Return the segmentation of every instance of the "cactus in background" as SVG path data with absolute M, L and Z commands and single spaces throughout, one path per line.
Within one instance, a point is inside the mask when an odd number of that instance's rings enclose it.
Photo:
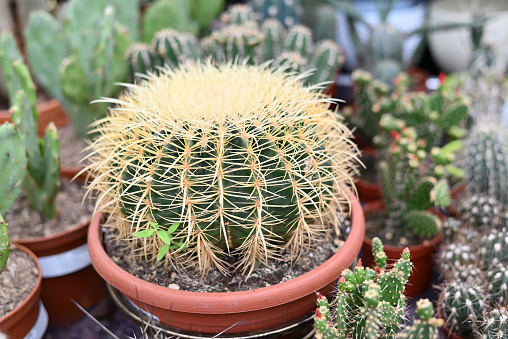
M 114 96 L 120 88 L 113 83 L 124 81 L 128 73 L 125 53 L 137 31 L 128 31 L 126 27 L 137 28 L 138 0 L 123 1 L 119 2 L 110 0 L 106 1 L 93 0 L 85 3 L 78 0 L 71 0 L 61 24 L 45 12 L 34 12 L 30 17 L 25 34 L 28 61 L 36 79 L 52 96 L 61 102 L 72 123 L 77 134 L 84 138 L 87 133 L 89 124 L 106 114 L 107 105 L 100 102 L 92 104 L 90 102 L 103 96 Z M 111 6 L 107 4 L 117 4 L 117 9 Z
M 282 54 L 284 41 L 286 32 L 280 21 L 273 19 L 266 19 L 261 25 L 260 30 L 264 37 L 264 41 L 261 56 L 261 60 L 265 61 L 269 60 L 273 60 Z
M 10 252 L 10 243 L 7 231 L 6 223 L 4 219 L 0 213 L 0 274 L 4 271 Z M 2 133 L 2 129 L 0 129 L 0 133 Z
M 355 147 L 349 139 L 352 133 L 337 120 L 319 94 L 302 85 L 297 78 L 265 68 L 231 63 L 218 66 L 198 63 L 178 70 L 165 69 L 159 77 L 153 76 L 138 85 L 129 86 L 129 92 L 121 97 L 111 115 L 95 125 L 100 134 L 92 146 L 97 152 L 89 168 L 96 178 L 88 190 L 98 190 L 101 195 L 98 201 L 110 201 L 110 220 L 125 238 L 131 240 L 132 233 L 151 227 L 151 221 L 156 222 L 159 228 L 166 230 L 175 223 L 179 223 L 172 234 L 175 242 L 183 241 L 186 247 L 169 251 L 165 258 L 170 261 L 189 259 L 203 274 L 213 266 L 226 271 L 222 255 L 239 254 L 238 266 L 248 271 L 258 262 L 277 255 L 281 248 L 287 248 L 294 258 L 307 243 L 308 236 L 327 231 L 329 223 L 336 224 L 336 206 L 350 200 L 341 185 L 352 183 L 355 167 Z M 150 257 L 163 245 L 155 235 L 146 239 L 145 254 Z
M 486 273 L 487 275 L 487 284 L 490 302 L 494 306 L 495 304 L 508 306 L 508 267 L 506 266 L 506 262 L 501 262 L 489 267 Z
M 401 257 L 388 271 L 384 265 L 373 270 L 362 266 L 360 260 L 354 271 L 347 269 L 342 272 L 338 282 L 336 300 L 332 304 L 336 305 L 336 309 L 331 313 L 328 299 L 318 294 L 318 307 L 314 318 L 316 331 L 316 338 L 345 338 L 348 334 L 353 338 L 379 338 L 382 333 L 389 337 L 393 337 L 400 331 L 405 312 L 405 302 L 404 289 L 412 269 L 409 250 L 406 248 L 403 252 Z M 378 259 L 377 263 L 386 264 L 386 255 L 383 250 L 382 244 L 379 238 L 373 238 L 373 256 Z M 336 323 L 333 324 L 330 313 L 336 314 Z
M 463 165 L 467 181 L 466 190 L 472 194 L 486 194 L 493 197 L 503 206 L 507 206 L 508 202 L 508 154 L 507 145 L 504 134 L 499 128 L 498 124 L 493 125 L 489 124 L 478 124 L 472 131 L 470 135 L 465 142 Z
M 188 33 L 181 33 L 172 29 L 165 29 L 156 33 L 152 43 L 155 52 L 158 58 L 158 63 L 161 65 L 166 65 L 172 68 L 177 68 L 182 64 L 188 62 L 194 62 L 198 60 L 199 56 L 197 39 L 192 35 Z
M 337 44 L 330 40 L 323 40 L 317 45 L 311 58 L 310 57 L 309 69 L 314 69 L 312 75 L 307 78 L 305 82 L 307 85 L 311 85 L 325 82 L 330 80 L 334 81 L 335 72 L 341 67 L 345 60 L 343 52 Z
M 307 58 L 311 55 L 313 48 L 312 32 L 307 27 L 300 25 L 296 25 L 288 31 L 284 41 L 284 50 L 297 53 L 301 55 L 302 57 Z
M 26 168 L 27 158 L 24 143 L 24 139 L 19 127 L 9 123 L 0 124 L 0 214 L 4 214 L 8 211 L 19 195 L 21 191 L 22 183 L 26 173 Z
M 31 207 L 48 217 L 52 217 L 55 213 L 54 200 L 58 190 L 59 172 L 60 172 L 58 135 L 54 123 L 47 126 L 44 139 L 40 139 L 37 134 L 39 116 L 37 111 L 36 94 L 35 86 L 26 65 L 19 59 L 12 60 L 12 56 L 19 55 L 19 51 L 8 51 L 18 47 L 12 42 L 13 36 L 7 33 L 0 38 L 0 61 L 5 73 L 8 77 L 9 92 L 16 94 L 11 106 L 11 115 L 14 124 L 18 126 L 24 139 L 20 144 L 25 146 L 27 159 L 27 174 L 24 178 L 23 186 Z
M 190 1 L 186 0 L 157 0 L 147 7 L 144 15 L 142 41 L 146 43 L 150 43 L 158 32 L 165 29 L 170 29 L 191 34 L 195 36 L 199 33 L 199 24 L 191 18 L 191 12 Z
M 212 22 L 216 19 L 223 10 L 225 4 L 225 0 L 190 0 L 191 13 L 191 17 L 199 24 L 199 35 L 202 36 L 209 34 L 210 26 Z
M 452 272 L 456 271 L 461 270 L 462 267 L 466 266 L 475 262 L 476 258 L 473 254 L 472 248 L 468 244 L 454 243 L 450 243 L 442 249 L 441 254 L 441 263 L 442 267 L 445 272 Z
M 489 230 L 498 226 L 500 222 L 500 215 L 501 207 L 499 203 L 495 198 L 483 195 L 475 194 L 474 195 L 465 197 L 461 202 L 459 212 L 466 225 L 481 230 Z
M 219 60 L 219 62 L 232 62 L 245 60 L 250 65 L 255 65 L 257 58 L 258 50 L 263 41 L 264 37 L 255 22 L 249 22 L 239 25 L 235 24 L 231 24 L 219 30 L 212 33 L 213 38 L 221 50 L 221 54 L 225 60 Z
M 482 339 L 497 339 L 508 338 L 508 307 L 499 307 L 489 311 L 485 317 L 484 317 L 480 332 Z
M 336 10 L 333 4 L 327 3 L 327 0 L 302 0 L 303 14 L 301 17 L 302 24 L 303 24 L 311 28 L 315 40 L 322 40 L 329 39 L 327 40 L 337 41 L 337 21 Z
M 499 230 L 492 230 L 490 234 L 484 235 L 481 240 L 482 245 L 481 250 L 482 267 L 486 270 L 493 265 L 497 265 L 499 263 L 508 263 L 508 228 L 504 227 Z
M 414 128 L 406 126 L 402 120 L 392 119 L 389 115 L 385 115 L 379 124 L 390 134 L 391 141 L 387 149 L 386 157 L 379 165 L 383 199 L 388 215 L 386 222 L 386 232 L 395 239 L 401 239 L 413 235 L 418 239 L 433 237 L 439 233 L 441 228 L 441 221 L 428 210 L 434 206 L 446 207 L 451 203 L 450 190 L 446 179 L 449 174 L 446 169 L 446 165 L 451 165 L 454 158 L 449 155 L 454 153 L 445 146 L 440 149 L 435 147 L 429 155 L 426 151 L 427 147 L 424 139 L 419 139 Z M 426 160 L 425 171 L 422 171 L 422 162 Z M 437 165 L 441 166 L 439 171 Z
M 400 339 L 439 339 L 439 333 L 438 328 L 443 326 L 445 320 L 438 318 L 434 318 L 434 309 L 432 303 L 427 299 L 421 299 L 417 301 L 416 308 L 416 313 L 419 319 L 414 320 L 412 325 L 401 334 Z
M 256 21 L 256 16 L 253 10 L 250 6 L 242 4 L 236 4 L 229 7 L 225 12 L 221 14 L 221 21 L 226 23 L 231 24 L 241 25 L 252 21 Z
M 299 23 L 300 17 L 303 13 L 303 9 L 300 3 L 300 0 L 251 0 L 249 3 L 258 17 L 257 19 L 262 21 L 263 20 L 271 18 L 276 18 L 283 24 L 285 28 L 290 28 Z
M 151 46 L 143 43 L 133 43 L 126 52 L 126 57 L 129 69 L 130 75 L 129 79 L 132 82 L 140 80 L 140 75 L 145 75 L 151 72 L 155 72 L 156 63 L 155 52 Z
M 442 227 L 442 231 L 444 238 L 445 242 L 452 242 L 453 240 L 459 232 L 462 225 L 461 221 L 455 218 L 451 217 L 448 217 L 443 223 Z
M 441 303 L 441 307 L 446 324 L 450 327 L 451 331 L 463 337 L 468 336 L 478 329 L 479 324 L 484 315 L 485 309 L 485 294 L 481 287 L 471 281 L 461 282 L 452 281 L 446 285 L 443 291 L 443 297 Z

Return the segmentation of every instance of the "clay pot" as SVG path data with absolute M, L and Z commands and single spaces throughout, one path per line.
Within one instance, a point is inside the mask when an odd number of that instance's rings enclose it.
M 92 263 L 101 276 L 135 305 L 139 305 L 157 326 L 161 325 L 202 334 L 215 334 L 228 329 L 226 333 L 244 334 L 287 325 L 310 315 L 316 307 L 316 292 L 319 291 L 326 295 L 333 289 L 342 270 L 350 266 L 356 260 L 364 235 L 364 218 L 362 209 L 357 199 L 351 195 L 352 221 L 351 231 L 344 244 L 331 258 L 315 269 L 289 281 L 267 287 L 244 291 L 217 293 L 207 293 L 173 290 L 147 282 L 125 271 L 115 264 L 104 250 L 101 240 L 100 231 L 101 214 L 96 214 L 89 228 L 88 241 Z
M 22 244 L 32 250 L 39 259 L 42 267 L 42 284 L 41 299 L 48 312 L 50 326 L 60 325 L 74 321 L 80 318 L 85 314 L 74 304 L 72 300 L 86 309 L 100 302 L 106 295 L 104 282 L 94 269 L 91 263 L 87 243 L 87 233 L 91 218 L 89 220 L 73 227 L 64 232 L 45 237 L 18 239 L 12 243 Z M 80 171 L 81 167 L 62 168 L 60 175 L 68 179 L 73 179 Z M 84 181 L 87 174 L 82 174 L 76 179 Z
M 58 100 L 52 99 L 41 103 L 37 105 L 37 109 L 39 113 L 39 119 L 38 134 L 43 135 L 47 125 L 51 122 L 54 122 L 57 127 L 64 126 L 68 124 L 68 119 L 63 109 Z M 0 124 L 12 121 L 11 116 L 9 110 L 0 110 Z
M 36 284 L 33 290 L 25 300 L 15 309 L 0 319 L 0 332 L 4 333 L 11 339 L 18 339 L 27 338 L 40 339 L 46 330 L 48 323 L 47 314 L 39 300 L 41 290 L 42 272 L 40 264 L 34 253 L 22 245 L 16 244 L 15 247 L 29 255 L 36 264 L 39 273 Z
M 413 265 L 413 270 L 406 286 L 406 296 L 413 297 L 423 293 L 429 287 L 432 280 L 432 276 L 434 261 L 434 256 L 442 240 L 442 234 L 427 242 L 421 244 L 410 246 L 396 246 L 384 245 L 385 252 L 388 258 L 388 262 L 394 262 L 400 258 L 405 247 L 409 248 Z M 362 259 L 364 267 L 374 267 L 375 265 L 372 253 L 372 239 L 365 237 L 363 243 L 362 250 L 363 252 Z M 383 201 L 379 200 L 368 203 L 364 206 L 364 212 L 366 216 L 371 213 L 384 209 Z
M 365 180 L 360 177 L 355 183 L 359 198 L 362 203 L 366 203 L 382 199 L 381 185 L 378 183 Z M 372 161 L 367 161 L 363 164 L 367 167 L 369 163 L 375 164 L 377 151 L 374 147 L 370 146 L 361 149 L 362 155 L 364 157 L 371 157 L 375 159 Z

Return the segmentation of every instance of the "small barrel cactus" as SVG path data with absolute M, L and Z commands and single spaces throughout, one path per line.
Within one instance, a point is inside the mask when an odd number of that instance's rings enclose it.
M 212 33 L 213 38 L 221 50 L 220 55 L 225 59 L 219 61 L 230 62 L 242 62 L 244 59 L 248 64 L 252 65 L 256 63 L 259 48 L 264 39 L 263 35 L 259 29 L 257 23 L 253 22 L 248 22 L 240 25 L 232 24 Z
M 471 227 L 481 230 L 488 230 L 494 228 L 496 228 L 500 221 L 499 219 L 501 208 L 501 206 L 495 198 L 487 195 L 477 194 L 473 194 L 463 199 L 459 208 L 462 220 Z
M 508 307 L 498 307 L 500 308 L 495 308 L 488 312 L 488 314 L 484 317 L 483 322 L 480 333 L 482 339 L 497 339 L 508 338 Z
M 508 263 L 508 228 L 505 227 L 500 230 L 496 231 L 496 229 L 489 234 L 483 236 L 481 240 L 482 245 L 481 250 L 481 260 L 483 268 L 486 270 L 493 265 L 497 265 L 499 263 Z
M 444 318 L 451 331 L 461 336 L 466 336 L 470 335 L 477 330 L 480 323 L 484 315 L 485 309 L 485 293 L 481 287 L 471 281 L 461 282 L 452 281 L 446 285 L 442 293 L 441 307 Z
M 299 54 L 303 57 L 306 58 L 310 56 L 313 50 L 313 44 L 312 33 L 309 28 L 301 25 L 297 25 L 289 30 L 284 41 L 284 50 L 294 52 Z
M 285 28 L 290 28 L 299 23 L 300 16 L 303 14 L 303 9 L 300 3 L 300 0 L 251 0 L 250 3 L 257 15 L 259 20 L 263 20 L 271 18 L 276 18 L 283 24 Z
M 267 19 L 262 23 L 260 28 L 261 32 L 264 36 L 264 40 L 261 60 L 272 60 L 277 58 L 282 52 L 283 45 L 286 32 L 280 21 L 273 19 Z
M 165 29 L 156 33 L 152 42 L 154 50 L 159 59 L 158 62 L 161 65 L 167 65 L 172 68 L 177 68 L 182 64 L 189 61 L 198 61 L 199 56 L 197 39 L 189 33 L 182 33 L 172 29 Z
M 226 23 L 240 25 L 252 21 L 256 21 L 256 16 L 251 6 L 243 4 L 236 4 L 229 7 L 221 16 L 221 21 Z
M 231 63 L 218 66 L 198 63 L 178 70 L 164 69 L 159 76 L 151 75 L 147 81 L 131 86 L 125 95 L 114 101 L 117 105 L 110 116 L 96 124 L 100 136 L 93 145 L 96 155 L 90 166 L 95 178 L 88 190 L 97 190 L 102 194 L 98 201 L 108 201 L 104 208 L 111 213 L 110 222 L 119 229 L 122 237 L 132 239 L 132 234 L 151 227 L 155 222 L 159 230 L 172 230 L 172 238 L 185 244 L 169 252 L 165 257 L 168 261 L 189 259 L 204 273 L 214 266 L 226 272 L 223 255 L 239 255 L 237 265 L 246 271 L 269 257 L 277 256 L 282 247 L 296 256 L 314 235 L 328 232 L 328 225 L 337 224 L 336 207 L 349 201 L 344 185 L 352 183 L 355 167 L 355 145 L 350 141 L 351 132 L 339 122 L 321 95 L 302 85 L 298 78 L 265 67 Z M 165 244 L 155 235 L 146 239 L 141 250 L 150 258 Z
M 461 225 L 462 227 L 462 222 L 458 219 L 452 217 L 448 217 L 443 223 L 442 227 L 442 231 L 444 238 L 447 242 L 452 242 L 460 231 Z
M 508 269 L 506 261 L 497 264 L 489 268 L 487 272 L 486 271 L 487 276 L 488 290 L 491 305 L 508 305 Z
M 139 75 L 145 75 L 150 72 L 154 72 L 157 64 L 156 60 L 155 51 L 150 45 L 142 43 L 133 43 L 126 52 L 126 57 L 129 69 L 131 82 L 134 82 L 135 80 L 139 80 Z
M 468 244 L 450 243 L 442 249 L 441 254 L 441 263 L 442 267 L 445 272 L 452 272 L 458 270 L 467 265 L 475 263 L 476 258 L 471 248 Z

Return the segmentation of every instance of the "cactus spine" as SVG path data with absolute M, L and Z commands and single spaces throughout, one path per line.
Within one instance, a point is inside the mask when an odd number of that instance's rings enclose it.
M 197 261 L 197 265 L 203 273 L 215 266 L 225 271 L 221 256 L 227 254 L 240 254 L 239 265 L 246 270 L 272 256 L 282 247 L 298 253 L 310 235 L 326 231 L 320 221 L 336 215 L 332 210 L 336 204 L 349 201 L 337 184 L 351 182 L 354 169 L 354 146 L 349 139 L 351 132 L 336 120 L 318 94 L 300 84 L 297 78 L 264 68 L 238 64 L 227 64 L 217 67 L 208 62 L 172 71 L 166 68 L 159 78 L 152 74 L 148 80 L 130 88 L 130 92 L 121 98 L 111 116 L 98 123 L 96 127 L 101 136 L 92 147 L 99 152 L 90 167 L 97 177 L 89 189 L 98 189 L 114 207 L 111 220 L 125 237 L 149 226 L 152 220 L 165 230 L 176 222 L 180 223 L 174 234 L 174 239 L 185 241 L 186 251 L 170 251 L 167 260 L 186 259 Z M 150 238 L 153 242 L 144 248 L 149 256 L 161 245 L 156 238 Z M 195 88 L 198 78 L 202 88 Z M 106 159 L 111 167 L 101 165 Z M 336 156 L 342 158 L 340 163 L 334 161 Z
M 62 23 L 57 22 L 52 16 L 44 12 L 34 12 L 30 17 L 25 34 L 28 61 L 36 79 L 51 95 L 62 103 L 78 135 L 84 138 L 92 122 L 106 113 L 107 106 L 101 102 L 90 105 L 90 101 L 98 99 L 102 96 L 113 96 L 119 89 L 112 83 L 124 81 L 128 73 L 125 53 L 137 31 L 137 11 L 137 0 L 117 2 L 112 0 L 104 1 L 94 0 L 86 3 L 87 15 L 83 15 L 84 3 L 78 0 L 71 0 Z M 117 10 L 112 6 L 106 6 L 106 4 L 117 4 Z M 130 32 L 124 26 L 133 28 Z

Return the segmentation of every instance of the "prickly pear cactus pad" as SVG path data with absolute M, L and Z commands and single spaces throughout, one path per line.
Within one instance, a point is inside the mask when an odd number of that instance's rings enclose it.
M 92 146 L 95 153 L 90 169 L 94 172 L 95 180 L 89 188 L 101 191 L 100 206 L 110 214 L 109 224 L 118 227 L 122 236 L 138 244 L 137 250 L 148 259 L 153 258 L 164 244 L 156 235 L 139 240 L 131 235 L 136 232 L 149 229 L 155 224 L 158 230 L 169 230 L 175 242 L 186 245 L 168 251 L 164 258 L 170 262 L 190 262 L 203 273 L 215 265 L 225 273 L 229 267 L 224 260 L 224 255 L 238 255 L 238 264 L 245 272 L 271 257 L 277 257 L 282 248 L 288 249 L 295 259 L 301 249 L 312 244 L 318 235 L 329 232 L 338 222 L 337 215 L 349 201 L 345 188 L 352 183 L 356 167 L 356 147 L 351 140 L 351 133 L 328 108 L 332 99 L 303 86 L 298 78 L 265 67 L 231 63 L 215 67 L 210 63 L 198 64 L 176 70 L 164 69 L 159 76 L 153 75 L 138 85 L 129 85 L 127 93 L 118 99 L 109 99 L 117 105 L 107 117 L 94 124 L 99 136 Z

